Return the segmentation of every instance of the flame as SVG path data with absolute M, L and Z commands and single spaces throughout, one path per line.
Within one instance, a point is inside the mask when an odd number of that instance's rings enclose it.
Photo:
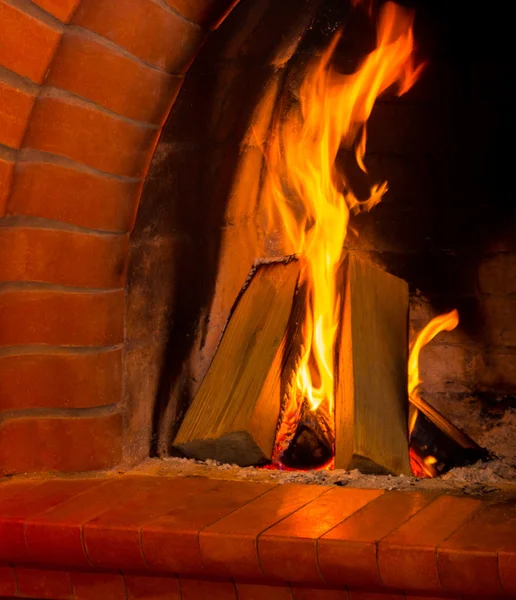
M 454 309 L 451 312 L 440 315 L 431 320 L 418 335 L 411 348 L 408 364 L 408 391 L 409 399 L 419 398 L 419 386 L 423 382 L 420 377 L 419 362 L 420 351 L 426 345 L 437 335 L 443 331 L 451 331 L 456 328 L 459 322 L 459 316 L 458 311 Z M 410 455 L 413 474 L 418 476 L 435 477 L 438 473 L 435 466 L 438 460 L 433 456 L 419 457 L 412 448 Z M 419 410 L 413 407 L 409 422 L 409 436 L 413 433 Z
M 366 173 L 364 160 L 367 138 L 366 125 L 376 98 L 390 86 L 397 84 L 399 94 L 405 93 L 416 80 L 423 65 L 415 66 L 413 56 L 414 45 L 412 29 L 413 13 L 391 2 L 387 2 L 379 13 L 376 49 L 366 56 L 355 74 L 337 73 L 330 63 L 342 33 L 337 34 L 320 59 L 310 65 L 300 91 L 300 110 L 292 110 L 274 122 L 267 154 L 267 175 L 264 182 L 264 203 L 266 215 L 266 234 L 272 238 L 279 234 L 282 244 L 301 258 L 301 284 L 307 287 L 306 316 L 302 325 L 303 348 L 286 408 L 282 417 L 284 426 L 288 429 L 295 422 L 305 401 L 312 410 L 323 410 L 334 425 L 334 349 L 341 292 L 337 288 L 337 274 L 343 258 L 343 249 L 351 211 L 368 210 L 378 203 L 387 189 L 386 182 L 372 185 L 368 199 L 359 201 L 353 192 L 346 174 L 337 172 L 335 162 L 340 146 L 353 149 L 359 167 Z
M 437 463 L 437 459 L 431 455 L 424 457 L 419 456 L 411 447 L 410 450 L 410 463 L 413 476 L 423 478 L 435 478 L 439 473 L 436 467 Z
M 419 357 L 421 349 L 426 345 L 437 335 L 443 331 L 451 331 L 456 328 L 459 322 L 459 312 L 455 309 L 450 312 L 440 315 L 431 320 L 418 335 L 412 346 L 409 357 L 408 366 L 408 391 L 409 399 L 419 394 L 418 388 L 422 382 L 419 370 Z

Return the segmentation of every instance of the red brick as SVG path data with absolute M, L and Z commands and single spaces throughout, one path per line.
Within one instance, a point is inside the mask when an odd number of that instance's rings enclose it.
M 32 561 L 37 562 L 45 561 L 45 564 L 59 566 L 66 565 L 72 568 L 91 568 L 91 563 L 87 557 L 83 541 L 82 529 L 84 524 L 111 509 L 118 509 L 131 499 L 146 496 L 147 492 L 156 488 L 156 478 L 141 476 L 126 476 L 105 480 L 99 485 L 50 509 L 31 516 L 25 523 L 25 534 L 28 551 Z
M 223 582 L 203 581 L 180 578 L 181 594 L 182 600 L 237 600 L 235 585 L 229 582 Z
M 35 488 L 26 490 L 24 494 L 12 496 L 0 501 L 0 561 L 12 562 L 23 561 L 27 559 L 27 549 L 24 536 L 24 522 L 30 516 L 51 508 L 99 483 L 91 480 L 73 480 L 61 481 L 57 480 L 45 482 Z
M 402 593 L 382 593 L 364 592 L 352 590 L 349 590 L 349 600 L 405 600 L 405 595 Z
M 177 577 L 165 577 L 125 574 L 125 579 L 128 596 L 128 600 L 181 600 L 181 591 Z
M 69 573 L 65 571 L 26 568 L 16 567 L 15 571 L 18 584 L 18 595 L 22 597 L 55 600 L 72 600 L 72 587 Z
M 293 600 L 349 600 L 348 591 L 344 589 L 342 590 L 335 590 L 317 589 L 306 587 L 302 587 L 292 586 Z
M 171 7 L 189 20 L 204 26 L 211 26 L 216 24 L 233 6 L 237 4 L 239 0 L 173 0 L 165 0 Z
M 152 570 L 185 574 L 204 574 L 199 551 L 199 532 L 272 488 L 270 484 L 224 481 L 218 481 L 216 487 L 192 499 L 188 506 L 183 507 L 144 526 L 141 533 L 142 546 L 146 562 Z
M 7 597 L 16 596 L 17 584 L 13 567 L 4 564 L 0 564 L 0 595 L 3 597 Z
M 85 572 L 72 571 L 70 574 L 73 588 L 73 596 L 74 600 L 99 600 L 103 599 L 116 600 L 126 600 L 127 596 L 124 578 L 121 573 L 107 573 Z
M 207 575 L 240 579 L 261 579 L 263 575 L 257 553 L 257 538 L 262 532 L 301 507 L 310 502 L 328 490 L 328 488 L 295 484 L 285 484 L 275 488 L 202 531 L 199 537 L 201 556 Z
M 7 72 L 7 74 L 0 73 L 0 122 L 2 122 L 2 126 L 0 130 L 0 143 L 13 148 L 19 148 L 22 142 L 23 137 L 35 99 L 36 91 L 33 87 L 37 89 L 36 86 L 29 86 L 21 79 Z
M 292 593 L 294 600 L 349 600 L 348 590 L 325 590 L 307 587 L 292 586 Z
M 63 22 L 67 23 L 73 14 L 81 0 L 33 0 L 34 3 Z
M 439 547 L 438 552 L 438 565 L 440 581 L 444 590 L 448 592 L 460 594 L 501 594 L 501 588 L 498 564 L 498 554 L 501 549 L 516 551 L 516 507 L 502 504 L 490 506 L 477 513 Z
M 44 20 L 44 15 L 34 7 L 33 11 L 28 3 L 22 3 L 23 9 L 4 0 L 0 0 L 0 22 L 2 26 L 2 42 L 0 46 L 0 65 L 5 67 L 12 71 L 37 83 L 42 83 L 60 37 L 60 30 L 48 20 Z
M 142 553 L 140 534 L 142 527 L 164 515 L 182 509 L 184 510 L 195 497 L 201 494 L 209 494 L 209 490 L 215 487 L 216 483 L 205 479 L 162 479 L 156 478 L 154 487 L 148 493 L 141 495 L 120 507 L 116 507 L 89 521 L 83 526 L 83 542 L 90 561 L 96 568 L 121 569 L 138 572 L 147 570 L 147 566 Z
M 432 501 L 433 496 L 419 493 L 387 492 L 320 538 L 318 546 L 319 565 L 322 576 L 328 584 L 347 585 L 360 588 L 366 585 L 371 589 L 383 587 L 379 577 L 376 554 L 378 542 Z
M 384 584 L 393 589 L 413 590 L 439 593 L 442 589 L 437 568 L 437 547 L 449 537 L 483 505 L 477 500 L 447 496 L 442 496 L 423 509 L 382 540 L 378 546 L 378 564 L 380 576 Z
M 502 589 L 508 594 L 516 595 L 516 549 L 513 548 L 508 550 L 499 550 L 498 557 L 499 573 Z
M 3 226 L 0 230 L 0 255 L 4 258 L 0 264 L 0 281 L 26 281 L 50 283 L 75 287 L 103 289 L 123 287 L 125 282 L 126 266 L 129 244 L 129 235 L 97 234 L 46 228 L 15 226 Z M 80 263 L 81 269 L 76 268 Z
M 122 418 L 120 413 L 113 413 L 106 416 L 90 417 L 29 417 L 6 419 L 0 424 L 0 474 L 25 473 L 45 471 L 88 471 L 112 468 L 120 462 L 122 450 Z
M 155 127 L 127 120 L 92 104 L 57 90 L 51 90 L 40 95 L 37 100 L 25 136 L 24 147 L 53 153 L 82 163 L 105 172 L 121 176 L 142 177 L 146 171 L 160 130 Z
M 39 354 L 21 354 L 0 356 L 0 409 L 51 408 L 88 408 L 108 405 L 121 401 L 122 387 L 122 354 L 120 349 L 105 352 L 85 351 L 74 352 L 63 350 L 55 350 Z
M 405 600 L 466 600 L 467 597 L 452 595 L 447 594 L 443 595 L 435 596 L 422 595 L 406 593 L 405 596 Z
M 334 488 L 305 506 L 266 531 L 258 538 L 258 551 L 263 572 L 268 578 L 315 584 L 322 584 L 318 565 L 317 546 L 319 538 L 382 494 L 380 490 L 368 490 Z
M 85 30 L 73 30 L 65 33 L 51 66 L 46 83 L 75 93 L 119 114 L 132 119 L 158 124 L 163 124 L 182 84 L 182 77 L 173 76 L 146 65 Z
M 510 596 L 501 595 L 497 594 L 493 596 L 491 595 L 478 594 L 471 595 L 473 594 L 466 594 L 461 596 L 453 596 L 457 600 L 514 600 L 514 597 Z M 439 598 L 429 600 L 440 600 L 443 598 L 447 599 L 453 597 L 451 596 L 447 595 Z M 421 600 L 427 600 L 427 597 L 421 597 Z M 408 600 L 412 600 L 409 596 Z
M 14 171 L 14 152 L 7 148 L 0 148 L 0 217 L 3 217 L 6 211 L 6 207 L 9 195 L 10 195 Z
M 182 72 L 189 64 L 195 55 L 204 37 L 202 30 L 197 26 L 183 19 L 175 13 L 150 0 L 104 0 L 100 3 L 95 0 L 83 0 L 71 21 L 75 24 L 98 33 L 121 46 L 136 56 L 160 69 L 173 73 Z
M 15 496 L 20 498 L 26 491 L 34 488 L 44 482 L 40 479 L 17 479 L 13 481 L 8 480 L 0 485 L 0 507 L 6 502 Z
M 57 291 L 38 288 L 10 286 L 0 292 L 0 329 L 1 333 L 0 346 L 35 344 L 65 345 L 74 346 L 111 346 L 123 342 L 123 290 L 99 292 L 85 292 Z
M 250 584 L 235 582 L 238 600 L 260 600 L 264 599 L 269 600 L 292 600 L 293 597 L 291 588 L 286 586 L 274 586 L 254 584 Z
M 16 166 L 15 183 L 6 211 L 7 215 L 25 215 L 50 219 L 83 227 L 105 231 L 126 232 L 132 230 L 142 184 L 140 180 L 129 180 L 94 172 L 77 165 L 78 169 L 73 166 L 43 162 L 18 162 Z

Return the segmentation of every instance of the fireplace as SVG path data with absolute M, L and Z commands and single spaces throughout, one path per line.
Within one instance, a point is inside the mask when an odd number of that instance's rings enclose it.
M 2 85 L 17 98 L 18 115 L 2 137 L 3 284 L 2 323 L 3 473 L 45 470 L 85 470 L 137 463 L 148 456 L 169 456 L 173 439 L 213 357 L 233 305 L 255 261 L 275 258 L 276 249 L 257 240 L 250 199 L 259 193 L 264 141 L 273 107 L 289 72 L 291 93 L 295 94 L 310 58 L 325 49 L 342 23 L 350 22 L 350 39 L 340 44 L 334 60 L 341 72 L 351 71 L 374 43 L 374 26 L 344 2 L 283 3 L 280 7 L 249 0 L 229 10 L 230 4 L 187 14 L 186 19 L 156 9 L 152 47 L 142 48 L 139 41 L 109 29 L 117 10 L 98 15 L 87 3 L 75 13 L 45 5 L 25 13 L 6 7 L 9 17 L 46 32 L 31 66 L 15 60 L 16 37 L 11 38 L 12 54 L 5 50 Z M 355 191 L 361 198 L 371 182 L 389 181 L 389 191 L 375 209 L 352 217 L 346 243 L 351 251 L 410 283 L 411 331 L 419 332 L 434 315 L 458 308 L 460 327 L 437 338 L 422 351 L 422 396 L 474 439 L 509 431 L 503 424 L 514 419 L 513 282 L 512 206 L 502 184 L 506 170 L 504 148 L 508 112 L 503 85 L 507 41 L 506 26 L 493 14 L 482 28 L 482 44 L 472 35 L 480 19 L 458 4 L 452 12 L 432 3 L 414 2 L 417 58 L 428 62 L 417 84 L 400 98 L 385 94 L 377 100 L 368 123 L 367 178 L 356 172 Z M 118 72 L 116 92 L 98 88 L 99 77 L 78 76 L 72 68 L 88 47 L 97 53 L 88 73 L 103 65 Z M 171 33 L 191 37 L 184 56 L 167 50 Z M 136 56 L 122 71 L 112 66 L 119 57 L 111 42 Z M 56 66 L 49 67 L 62 27 L 56 20 L 72 24 L 55 55 Z M 194 59 L 208 20 L 218 23 Z M 161 92 L 145 97 L 139 90 L 143 78 Z M 91 452 L 84 454 L 83 436 L 96 440 Z M 350 168 L 349 152 L 338 155 L 339 166 Z M 34 453 L 31 439 L 49 452 Z M 30 248 L 38 260 L 22 260 Z M 90 322 L 78 317 L 86 313 L 96 316 Z
M 371 184 L 388 181 L 389 190 L 374 208 L 351 215 L 345 247 L 348 256 L 408 285 L 410 342 L 436 316 L 458 311 L 459 325 L 441 333 L 420 352 L 421 398 L 489 454 L 480 462 L 429 480 L 394 469 L 383 475 L 324 468 L 333 457 L 316 448 L 287 464 L 292 469 L 242 468 L 220 462 L 188 460 L 175 440 L 217 354 L 236 310 L 261 271 L 289 268 L 300 258 L 265 233 L 256 208 L 263 191 L 269 137 L 279 105 L 287 96 L 295 103 L 311 60 L 320 57 L 345 26 L 331 61 L 340 73 L 351 74 L 375 45 L 376 3 L 335 0 L 258 0 L 185 2 L 178 0 L 35 1 L 0 0 L 0 99 L 0 186 L 0 597 L 76 598 L 97 589 L 97 597 L 172 598 L 341 598 L 498 597 L 514 593 L 514 480 L 516 460 L 516 250 L 512 239 L 516 215 L 506 185 L 508 169 L 508 20 L 493 11 L 419 0 L 398 3 L 415 12 L 416 64 L 427 63 L 414 85 L 399 97 L 390 89 L 376 100 L 367 124 L 366 175 L 350 149 L 340 148 L 336 167 L 350 174 L 358 200 L 366 199 Z M 439 451 L 455 459 L 456 449 L 431 428 L 423 441 L 431 457 Z

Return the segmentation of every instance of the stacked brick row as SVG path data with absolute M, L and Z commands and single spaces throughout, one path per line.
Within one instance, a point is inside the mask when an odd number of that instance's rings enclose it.
M 221 0 L 0 0 L 0 474 L 45 470 L 93 470 L 115 466 L 122 458 L 124 410 L 121 402 L 124 373 L 124 291 L 129 242 L 143 184 L 160 132 L 184 79 L 184 75 L 207 34 L 236 2 Z

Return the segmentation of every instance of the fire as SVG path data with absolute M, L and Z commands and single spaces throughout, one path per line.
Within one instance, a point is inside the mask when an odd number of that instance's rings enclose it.
M 451 331 L 456 328 L 459 322 L 459 315 L 457 310 L 452 310 L 451 312 L 437 316 L 428 323 L 418 335 L 412 346 L 409 357 L 408 366 L 408 394 L 410 400 L 419 398 L 419 387 L 422 382 L 419 369 L 419 358 L 420 352 L 424 346 L 428 344 L 436 335 L 443 331 Z M 414 452 L 411 452 L 411 462 L 413 474 L 422 476 L 433 477 L 437 474 L 434 467 L 437 461 L 435 457 L 429 456 L 422 458 L 416 456 Z M 417 419 L 418 410 L 413 407 L 409 425 L 409 435 L 412 433 Z
M 278 440 L 288 437 L 304 403 L 324 415 L 334 427 L 334 350 L 338 321 L 337 315 L 341 298 L 337 283 L 337 275 L 343 259 L 343 249 L 351 211 L 369 210 L 379 202 L 387 189 L 386 182 L 372 185 L 368 199 L 359 201 L 353 192 L 347 174 L 337 172 L 335 161 L 340 147 L 353 148 L 358 166 L 366 173 L 364 161 L 367 140 L 366 125 L 375 101 L 383 91 L 395 84 L 400 95 L 408 90 L 416 80 L 422 67 L 414 65 L 413 13 L 388 1 L 382 8 L 378 20 L 376 49 L 366 56 L 355 73 L 345 75 L 337 72 L 330 63 L 341 36 L 337 35 L 319 60 L 310 65 L 300 91 L 300 110 L 293 110 L 275 121 L 267 154 L 267 174 L 264 184 L 264 199 L 267 219 L 266 232 L 270 236 L 278 235 L 290 252 L 298 254 L 301 262 L 301 282 L 307 289 L 306 316 L 302 325 L 303 348 L 282 422 Z

